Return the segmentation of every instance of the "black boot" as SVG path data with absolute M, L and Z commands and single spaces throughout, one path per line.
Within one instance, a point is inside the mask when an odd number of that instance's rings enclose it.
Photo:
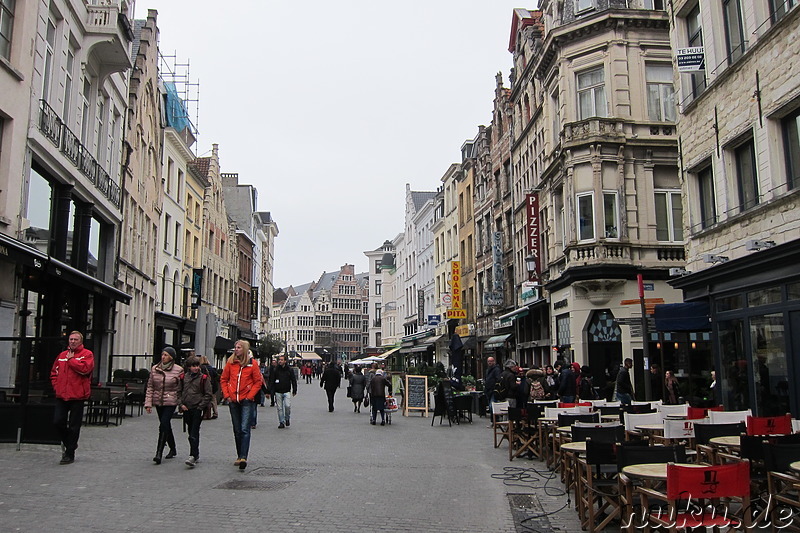
M 163 450 L 165 446 L 166 441 L 166 437 L 160 431 L 159 435 L 156 452 L 154 458 L 153 456 L 153 461 L 156 465 L 160 465 L 162 460 Z
M 166 436 L 166 442 L 169 447 L 169 451 L 167 455 L 166 454 L 166 459 L 170 459 L 177 456 L 176 444 L 175 442 L 174 435 L 171 433 Z

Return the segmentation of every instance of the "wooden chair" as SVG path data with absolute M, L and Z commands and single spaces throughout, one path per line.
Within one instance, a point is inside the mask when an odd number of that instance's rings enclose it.
M 535 444 L 538 437 L 538 430 L 535 419 L 529 418 L 527 410 L 509 407 L 508 412 L 508 420 L 509 424 L 508 443 L 509 461 L 521 456 L 524 454 L 537 455 L 537 450 L 535 450 Z
M 681 416 L 686 417 L 688 413 L 688 404 L 672 405 L 661 404 L 657 408 L 658 412 L 660 412 L 664 417 L 671 416 Z
M 671 419 L 666 419 L 663 421 L 664 431 L 662 436 L 654 435 L 652 438 L 654 444 L 683 444 L 693 450 L 695 433 L 694 428 L 695 424 L 693 420 Z
M 695 442 L 695 447 L 697 454 L 697 461 L 712 464 L 717 464 L 716 454 L 718 450 L 713 446 L 709 444 L 710 439 L 716 437 L 740 435 L 745 432 L 745 426 L 743 422 L 722 424 L 704 423 L 700 423 L 694 422 Z
M 577 459 L 577 506 L 582 529 L 587 530 L 591 533 L 598 530 L 602 530 L 609 526 L 610 522 L 620 517 L 620 507 L 617 458 L 618 443 L 614 441 L 600 442 L 590 438 L 586 442 L 586 453 L 584 458 Z
M 800 475 L 789 468 L 790 464 L 796 461 L 800 461 L 800 444 L 780 444 L 765 445 L 764 450 L 768 490 L 772 503 L 770 515 L 773 528 L 783 529 L 788 526 L 798 527 L 793 521 L 793 517 L 800 511 Z
M 492 424 L 494 447 L 498 448 L 504 439 L 508 441 L 510 426 L 507 413 L 509 408 L 509 401 L 504 401 L 502 402 L 496 402 L 492 403 Z
M 717 411 L 709 410 L 708 416 L 712 424 L 735 423 L 742 422 L 746 422 L 747 417 L 752 415 L 751 410 L 736 411 Z
M 750 470 L 746 462 L 727 465 L 712 465 L 700 467 L 688 466 L 669 463 L 667 467 L 666 492 L 660 492 L 650 488 L 642 487 L 637 488 L 642 500 L 642 509 L 647 510 L 647 519 L 650 524 L 673 531 L 680 529 L 745 527 L 749 529 L 751 523 L 750 508 Z M 650 510 L 650 499 L 664 502 L 667 509 Z M 741 516 L 737 517 L 731 512 L 730 503 L 735 500 L 739 501 Z M 722 503 L 724 509 L 717 508 Z
M 768 417 L 759 417 L 747 416 L 746 421 L 747 435 L 784 435 L 792 433 L 792 418 L 790 413 L 782 416 Z
M 626 440 L 630 440 L 633 438 L 642 438 L 642 431 L 635 429 L 637 425 L 654 424 L 662 423 L 663 419 L 661 414 L 656 412 L 637 414 L 635 413 L 623 412 L 623 423 L 625 428 Z
M 571 436 L 573 442 L 577 442 L 586 441 L 590 439 L 595 442 L 619 442 L 624 440 L 624 427 L 620 424 L 613 423 L 605 424 L 592 424 L 576 423 L 571 426 Z

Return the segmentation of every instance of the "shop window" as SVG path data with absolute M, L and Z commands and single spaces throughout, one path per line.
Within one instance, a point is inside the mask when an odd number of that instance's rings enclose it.
M 743 308 L 743 302 L 741 294 L 737 294 L 726 297 L 722 297 L 715 300 L 716 306 L 716 312 L 722 312 L 729 311 Z
M 679 242 L 683 241 L 683 219 L 681 195 L 680 191 L 656 191 L 655 196 L 656 236 L 658 241 L 665 242 Z
M 787 289 L 787 296 L 788 300 L 800 300 L 800 282 L 797 282 L 788 284 Z
M 776 416 L 789 412 L 789 384 L 787 362 L 786 345 L 784 334 L 783 313 L 769 314 L 750 318 L 750 336 L 751 352 L 755 369 L 754 376 L 756 396 L 757 414 L 764 416 Z
M 753 307 L 780 303 L 782 299 L 780 287 L 773 287 L 747 293 L 747 301 L 748 307 Z
M 800 186 L 800 109 L 797 109 L 791 114 L 783 119 L 781 123 L 784 143 L 784 151 L 786 159 L 787 175 L 787 185 L 789 189 L 794 189 Z
M 717 373 L 722 399 L 727 410 L 743 410 L 751 408 L 748 374 L 748 367 L 744 342 L 744 326 L 742 320 L 721 321 L 718 324 L 718 337 L 721 366 Z

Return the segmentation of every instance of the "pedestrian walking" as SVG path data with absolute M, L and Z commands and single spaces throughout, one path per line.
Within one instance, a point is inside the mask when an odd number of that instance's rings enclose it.
M 259 368 L 258 361 L 250 357 L 250 343 L 245 340 L 236 340 L 233 353 L 228 359 L 223 371 L 221 379 L 221 388 L 223 396 L 228 402 L 233 429 L 237 458 L 234 463 L 241 471 L 246 468 L 250 444 L 251 430 L 253 422 L 253 413 L 256 408 L 255 398 L 261 388 L 262 378 Z
M 369 392 L 371 405 L 370 425 L 375 425 L 378 411 L 381 415 L 381 426 L 385 426 L 385 417 L 386 389 L 391 396 L 392 392 L 391 384 L 384 376 L 384 371 L 381 369 L 377 369 L 370 383 L 370 388 Z
M 623 405 L 630 405 L 632 401 L 633 388 L 629 371 L 633 364 L 633 360 L 630 358 L 625 358 L 623 365 L 619 370 L 616 377 L 616 384 L 615 388 L 616 392 L 616 399 Z
M 177 450 L 171 423 L 173 415 L 178 405 L 181 392 L 183 368 L 175 363 L 176 353 L 174 347 L 168 346 L 162 349 L 160 362 L 152 367 L 148 380 L 145 397 L 145 409 L 149 415 L 155 406 L 159 421 L 159 428 L 157 446 L 153 461 L 157 465 L 161 464 L 163 452 L 165 445 L 169 445 L 169 451 L 165 458 L 170 459 L 177 455 Z
M 92 352 L 84 347 L 82 333 L 73 330 L 68 337 L 68 349 L 59 354 L 52 367 L 50 377 L 51 383 L 55 392 L 56 402 L 53 422 L 58 433 L 62 444 L 62 456 L 59 464 L 71 464 L 74 460 L 82 423 L 85 400 L 90 397 L 91 389 L 91 378 L 94 367 L 94 357 Z
M 210 363 L 209 359 L 205 356 L 199 356 L 202 372 L 208 375 L 212 390 L 211 400 L 204 411 L 204 419 L 214 419 L 218 418 L 218 403 L 219 383 L 220 379 L 218 370 L 213 366 Z
M 311 364 L 307 362 L 301 367 L 301 371 L 304 378 L 306 384 L 311 384 L 312 380 L 312 372 L 313 372 Z
M 206 406 L 211 402 L 212 392 L 211 378 L 203 372 L 200 359 L 195 356 L 189 356 L 185 362 L 186 370 L 183 374 L 182 391 L 180 399 L 180 409 L 183 415 L 184 426 L 188 429 L 188 438 L 190 449 L 190 456 L 184 463 L 190 467 L 194 467 L 199 460 L 200 428 Z
M 666 393 L 664 399 L 664 403 L 670 405 L 676 405 L 680 403 L 682 399 L 678 380 L 670 369 L 665 372 L 664 386 Z
M 350 387 L 350 394 L 351 400 L 354 405 L 354 412 L 360 413 L 360 408 L 364 398 L 366 387 L 366 377 L 364 376 L 360 367 L 356 366 L 349 379 Z
M 297 380 L 293 369 L 287 365 L 287 360 L 285 355 L 280 355 L 275 366 L 270 375 L 270 381 L 269 388 L 272 395 L 275 399 L 277 410 L 280 429 L 290 426 L 291 408 L 291 397 L 297 395 Z
M 320 387 L 325 389 L 327 395 L 329 412 L 334 412 L 334 399 L 336 390 L 341 386 L 341 380 L 342 376 L 336 365 L 331 364 L 323 373 L 320 382 Z
M 501 374 L 502 372 L 494 357 L 490 356 L 487 359 L 487 366 L 484 378 L 484 392 L 487 404 L 487 408 L 490 414 L 492 410 L 492 404 L 496 402 L 495 389 L 500 380 Z
M 276 404 L 276 395 L 272 388 L 272 379 L 274 372 L 278 365 L 277 358 L 273 358 L 270 363 L 270 366 L 266 377 L 267 387 L 267 392 L 270 397 L 270 407 L 274 407 Z

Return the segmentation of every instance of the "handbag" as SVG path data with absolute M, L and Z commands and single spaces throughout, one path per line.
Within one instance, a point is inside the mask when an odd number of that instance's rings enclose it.
M 369 407 L 370 403 L 370 401 L 369 396 L 365 396 L 363 403 L 363 404 L 365 407 Z
M 348 398 L 352 397 L 352 386 L 348 385 L 347 388 L 346 395 Z

